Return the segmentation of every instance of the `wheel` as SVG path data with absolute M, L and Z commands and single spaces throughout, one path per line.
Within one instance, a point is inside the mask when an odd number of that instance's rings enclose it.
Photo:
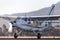
M 41 39 L 41 34 L 39 33 L 37 33 L 37 39 Z
M 14 37 L 16 40 L 18 36 L 17 33 L 14 33 Z

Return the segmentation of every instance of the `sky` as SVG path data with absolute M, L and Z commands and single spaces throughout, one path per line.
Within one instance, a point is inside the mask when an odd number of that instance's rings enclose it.
M 49 7 L 53 4 L 55 4 L 59 2 L 60 0 L 0 0 L 0 15 L 9 14 L 18 13 L 22 13 L 34 11 L 47 7 Z

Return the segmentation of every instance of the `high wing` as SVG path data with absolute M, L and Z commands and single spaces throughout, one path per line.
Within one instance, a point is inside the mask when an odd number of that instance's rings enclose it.
M 27 18 L 33 20 L 37 20 L 35 19 L 42 20 L 59 20 L 60 16 L 60 15 L 44 15 L 40 16 L 19 16 L 20 19 L 21 18 Z M 6 17 L 2 16 L 5 18 L 10 18 L 14 19 L 18 18 L 18 16 L 8 16 Z
M 26 16 L 22 16 L 19 18 L 27 18 L 33 20 L 37 20 L 35 19 L 42 20 L 59 20 L 60 16 L 60 15 L 45 15 L 41 16 L 28 16 L 24 17 Z
M 60 15 L 46 15 L 42 16 L 32 16 L 29 18 L 34 19 L 45 20 L 59 20 L 60 16 Z

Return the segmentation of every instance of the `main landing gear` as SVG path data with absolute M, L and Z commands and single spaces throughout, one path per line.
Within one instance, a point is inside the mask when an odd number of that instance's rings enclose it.
M 41 34 L 39 33 L 37 33 L 37 39 L 41 39 Z

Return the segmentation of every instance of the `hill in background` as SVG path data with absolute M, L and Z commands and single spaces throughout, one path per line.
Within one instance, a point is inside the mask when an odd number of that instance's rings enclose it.
M 35 11 L 24 13 L 17 13 L 9 15 L 7 13 L 7 16 L 37 16 L 44 15 L 48 15 L 49 11 L 50 11 L 51 7 L 46 7 L 48 8 L 45 8 Z M 60 15 L 60 3 L 59 1 L 56 5 L 55 3 L 55 7 L 53 12 L 52 15 Z M 5 16 L 6 16 L 6 15 L 5 14 Z

